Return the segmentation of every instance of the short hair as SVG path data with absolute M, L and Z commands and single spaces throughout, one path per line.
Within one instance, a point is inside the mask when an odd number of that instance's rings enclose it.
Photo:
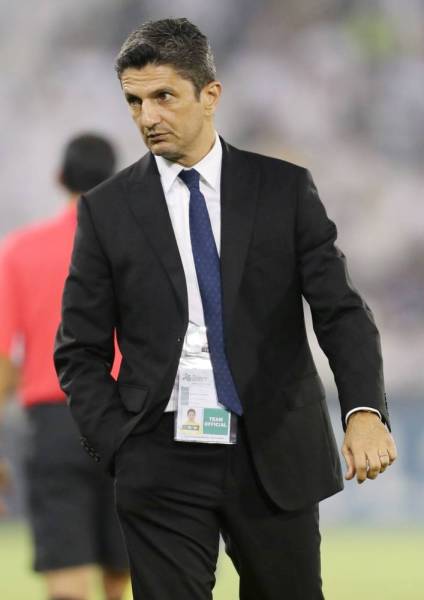
M 114 149 L 111 143 L 105 138 L 101 136 L 89 133 L 76 136 L 69 141 L 65 148 L 62 163 L 61 181 L 65 188 L 72 193 L 83 193 L 94 187 L 115 173 L 116 157 Z
M 189 80 L 193 83 L 197 97 L 204 86 L 208 83 L 216 79 L 216 71 L 213 54 L 207 37 L 193 24 L 187 18 L 178 18 L 146 22 L 129 35 L 122 46 L 117 58 L 115 68 L 119 79 L 126 68 L 142 68 L 148 64 L 165 65 L 170 65 L 184 78 Z

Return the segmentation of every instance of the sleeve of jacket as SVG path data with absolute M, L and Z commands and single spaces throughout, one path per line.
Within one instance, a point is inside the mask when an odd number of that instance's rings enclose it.
M 380 337 L 371 311 L 352 284 L 347 269 L 345 256 L 335 244 L 337 233 L 335 224 L 328 218 L 310 173 L 306 169 L 301 169 L 298 178 L 296 228 L 297 255 L 303 295 L 311 308 L 314 329 L 319 343 L 328 358 L 337 386 L 342 413 L 342 424 L 345 429 L 345 416 L 351 410 L 357 407 L 366 406 L 379 410 L 385 423 L 390 427 L 384 385 Z
M 118 433 L 129 417 L 120 400 L 116 382 L 110 374 L 114 356 L 115 299 L 109 263 L 96 234 L 87 200 L 82 196 L 79 202 L 78 213 L 78 222 L 69 272 L 64 288 L 62 306 L 62 319 L 56 337 L 54 356 L 55 367 L 63 390 L 67 396 L 72 414 L 78 425 L 82 436 L 82 443 L 94 458 L 108 463 L 112 457 Z

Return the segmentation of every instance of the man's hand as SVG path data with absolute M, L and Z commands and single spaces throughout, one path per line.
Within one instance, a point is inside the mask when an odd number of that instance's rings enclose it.
M 362 483 L 367 479 L 374 479 L 397 459 L 397 450 L 393 438 L 380 419 L 378 415 L 372 412 L 358 411 L 349 416 L 342 452 L 348 467 L 344 478 L 350 480 L 356 475 L 358 483 Z
M 0 517 L 6 514 L 7 510 L 6 505 L 3 499 L 4 492 L 9 491 L 11 487 L 11 482 L 10 471 L 8 465 L 4 460 L 0 458 Z

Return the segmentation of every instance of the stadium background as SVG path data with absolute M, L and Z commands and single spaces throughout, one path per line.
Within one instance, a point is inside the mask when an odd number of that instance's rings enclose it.
M 74 134 L 87 129 L 109 134 L 118 147 L 121 167 L 134 161 L 144 152 L 142 142 L 128 115 L 113 68 L 114 58 L 125 36 L 142 21 L 170 16 L 188 16 L 210 37 L 224 91 L 217 121 L 218 131 L 234 145 L 280 157 L 305 165 L 312 171 L 321 196 L 339 230 L 339 243 L 347 255 L 353 280 L 371 305 L 382 334 L 388 398 L 400 459 L 383 478 L 360 487 L 350 481 L 345 492 L 322 503 L 323 569 L 328 600 L 357 598 L 377 600 L 417 600 L 424 597 L 424 439 L 423 370 L 424 330 L 424 174 L 422 170 L 424 150 L 424 2 L 420 0 L 242 0 L 207 2 L 200 0 L 47 0 L 12 2 L 0 0 L 1 150 L 0 239 L 12 229 L 56 213 L 65 197 L 54 180 L 63 144 Z M 0 598 L 5 600 L 42 599 L 39 581 L 28 573 L 30 561 L 19 459 L 25 440 L 25 422 L 16 402 L 9 405 L 1 438 L 4 452 L 10 457 L 17 478 L 8 519 L 0 524 Z M 326 384 L 332 418 L 340 444 L 342 436 L 334 379 L 309 327 L 317 364 Z M 234 575 L 225 559 L 220 565 L 215 600 L 230 600 L 236 597 Z

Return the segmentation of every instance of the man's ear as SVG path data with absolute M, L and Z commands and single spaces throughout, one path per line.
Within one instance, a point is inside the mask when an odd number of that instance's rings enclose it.
M 222 92 L 222 84 L 218 81 L 212 81 L 204 86 L 204 87 L 201 91 L 201 98 L 204 108 L 206 116 L 212 116 L 215 112 L 217 106 Z

